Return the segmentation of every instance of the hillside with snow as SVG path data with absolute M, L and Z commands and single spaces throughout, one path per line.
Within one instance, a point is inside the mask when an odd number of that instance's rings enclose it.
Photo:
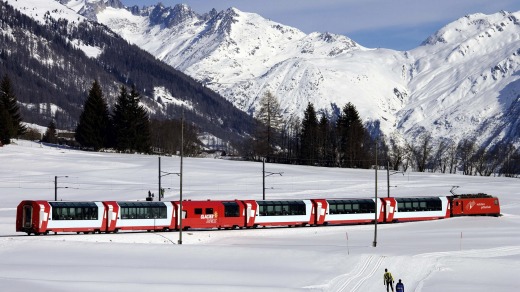
M 385 49 L 372 49 L 363 47 L 347 37 L 328 33 L 316 33 L 306 34 L 297 29 L 265 19 L 259 15 L 240 11 L 234 8 L 218 12 L 214 10 L 200 16 L 184 4 L 166 8 L 159 4 L 145 8 L 132 7 L 125 10 L 119 6 L 107 6 L 97 12 L 96 18 L 129 41 L 136 44 L 167 63 L 193 77 L 221 94 L 243 111 L 254 113 L 260 98 L 268 89 L 278 97 L 286 118 L 292 115 L 301 116 L 309 101 L 321 112 L 334 115 L 348 102 L 354 103 L 366 121 L 380 121 L 382 130 L 387 134 L 395 132 L 411 139 L 425 130 L 431 131 L 433 136 L 454 139 L 476 137 L 480 143 L 493 144 L 502 140 L 520 142 L 520 99 L 518 79 L 520 37 L 520 13 L 501 12 L 491 15 L 478 14 L 465 16 L 443 28 L 429 38 L 418 48 L 404 52 Z
M 334 117 L 347 102 L 352 102 L 358 109 L 362 118 L 371 125 L 379 125 L 384 133 L 411 140 L 427 130 L 435 137 L 451 139 L 456 142 L 464 138 L 474 139 L 480 144 L 487 145 L 505 141 L 520 145 L 520 88 L 518 71 L 520 64 L 520 12 L 501 12 L 490 15 L 479 14 L 469 15 L 449 24 L 428 38 L 421 46 L 409 51 L 365 48 L 345 36 L 326 33 L 304 33 L 298 29 L 268 20 L 257 14 L 244 12 L 231 8 L 219 12 L 215 10 L 199 15 L 186 5 L 180 4 L 170 8 L 159 4 L 147 7 L 124 7 L 119 0 L 48 0 L 37 2 L 53 11 L 65 10 L 101 22 L 130 42 L 135 44 L 168 64 L 192 77 L 223 96 L 242 111 L 252 114 L 258 108 L 260 98 L 269 90 L 278 98 L 285 117 L 302 116 L 309 101 L 320 111 Z M 16 5 L 27 12 L 35 0 L 18 0 Z

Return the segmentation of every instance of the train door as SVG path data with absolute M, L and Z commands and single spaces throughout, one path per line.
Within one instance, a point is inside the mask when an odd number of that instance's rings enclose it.
M 316 213 L 315 224 L 318 224 L 320 221 L 320 216 L 322 207 L 322 203 L 321 202 L 317 202 L 316 205 Z
M 327 200 L 323 200 L 319 199 L 321 200 L 312 200 L 314 213 L 313 224 L 318 225 L 322 225 L 325 223 L 326 217 L 326 213 L 328 206 Z
M 109 203 L 106 207 L 106 228 L 106 232 L 112 231 L 111 229 L 111 225 L 112 219 L 111 221 L 112 215 L 113 206 L 110 204 Z
M 451 212 L 452 216 L 463 215 L 464 213 L 464 200 L 454 199 L 451 207 Z
M 251 215 L 252 207 L 251 203 L 246 203 L 245 214 L 245 218 L 246 220 L 245 225 L 246 227 L 250 226 L 249 224 L 251 219 Z
M 106 232 L 117 232 L 118 230 L 117 218 L 119 210 L 119 205 L 115 202 L 106 202 L 105 206 L 106 214 Z
M 384 217 L 382 221 L 386 223 L 391 223 L 394 219 L 394 217 L 396 210 L 397 203 L 395 199 L 391 198 L 382 198 L 381 201 L 382 201 L 384 214 L 383 215 Z
M 23 208 L 23 212 L 22 227 L 25 228 L 30 228 L 32 227 L 33 211 L 33 207 L 30 205 L 25 205 Z
M 463 205 L 464 200 L 454 199 L 452 201 L 451 211 L 450 212 L 451 216 L 463 215 L 464 213 L 464 203 Z

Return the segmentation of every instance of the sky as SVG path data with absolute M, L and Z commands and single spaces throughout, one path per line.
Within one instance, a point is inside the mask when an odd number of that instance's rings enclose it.
M 391 197 L 446 196 L 454 184 L 461 187 L 455 190 L 457 194 L 482 192 L 497 196 L 500 202 L 502 217 L 460 217 L 432 221 L 377 225 L 377 235 L 374 224 L 317 227 L 237 229 L 233 230 L 189 230 L 182 233 L 182 245 L 177 244 L 180 237 L 179 232 L 134 232 L 124 231 L 114 234 L 80 234 L 60 232 L 43 236 L 28 236 L 15 230 L 16 206 L 24 199 L 53 200 L 55 190 L 59 201 L 117 200 L 143 200 L 149 190 L 157 190 L 158 158 L 152 155 L 89 152 L 53 147 L 23 140 L 13 140 L 12 144 L 0 148 L 0 275 L 1 291 L 75 292 L 106 291 L 142 292 L 169 291 L 254 292 L 385 291 L 381 284 L 385 267 L 390 270 L 395 280 L 402 279 L 408 292 L 461 292 L 518 291 L 518 276 L 520 272 L 520 181 L 516 178 L 468 176 L 425 172 L 390 176 Z M 299 200 L 305 198 L 371 198 L 374 193 L 374 170 L 327 168 L 266 163 L 266 171 L 283 172 L 283 176 L 266 177 L 266 199 Z M 183 166 L 183 198 L 193 200 L 262 199 L 262 163 L 208 158 L 185 158 Z M 163 177 L 162 186 L 167 188 L 164 201 L 178 200 L 179 176 Z M 161 158 L 161 169 L 170 172 L 178 171 L 180 162 L 179 156 Z M 386 176 L 381 170 L 378 177 L 379 196 L 387 196 Z M 59 176 L 55 189 L 54 176 Z
M 315 32 L 328 32 L 345 35 L 364 46 L 371 48 L 386 48 L 398 50 L 409 50 L 418 46 L 432 34 L 447 24 L 459 18 L 469 14 L 478 13 L 492 14 L 502 10 L 509 11 L 520 11 L 520 1 L 516 0 L 439 0 L 435 1 L 417 0 L 327 0 L 211 0 L 162 0 L 164 6 L 173 6 L 179 3 L 187 4 L 198 13 L 205 13 L 214 8 L 220 11 L 231 7 L 235 7 L 242 11 L 257 13 L 264 17 L 280 23 L 298 28 L 306 33 Z M 142 6 L 157 4 L 159 0 L 122 0 L 123 4 L 127 6 L 137 5 Z

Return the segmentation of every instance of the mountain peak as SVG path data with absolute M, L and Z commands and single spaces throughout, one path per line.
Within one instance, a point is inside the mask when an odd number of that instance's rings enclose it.
M 184 4 L 177 4 L 173 7 L 165 7 L 160 3 L 155 5 L 149 14 L 150 22 L 153 26 L 154 25 L 160 24 L 166 27 L 171 28 L 179 24 L 187 21 L 191 19 L 199 20 L 200 16 L 191 9 L 188 5 Z

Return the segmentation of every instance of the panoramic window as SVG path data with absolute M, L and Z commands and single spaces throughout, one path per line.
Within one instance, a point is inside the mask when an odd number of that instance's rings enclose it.
M 167 218 L 167 209 L 165 204 L 161 202 L 118 202 L 120 209 L 121 219 L 163 219 Z
M 52 220 L 98 220 L 98 209 L 97 205 L 93 202 L 50 202 L 52 210 Z

